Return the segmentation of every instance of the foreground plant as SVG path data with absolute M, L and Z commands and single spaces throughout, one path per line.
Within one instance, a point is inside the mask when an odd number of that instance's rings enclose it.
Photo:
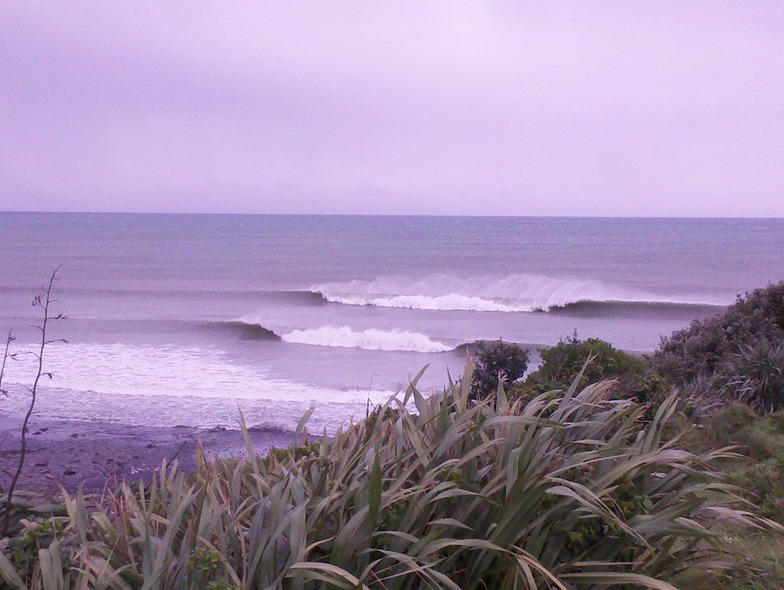
M 696 455 L 677 447 L 677 440 L 663 438 L 663 428 L 675 409 L 674 397 L 663 403 L 651 422 L 639 420 L 645 408 L 632 402 L 607 400 L 608 384 L 602 382 L 577 391 L 581 374 L 564 394 L 546 393 L 528 402 L 509 402 L 500 383 L 496 397 L 476 403 L 470 402 L 471 365 L 461 380 L 441 395 L 425 399 L 413 383 L 406 392 L 374 410 L 365 420 L 334 436 L 259 458 L 247 438 L 248 460 L 208 462 L 201 457 L 198 472 L 188 476 L 165 464 L 151 485 L 125 486 L 96 509 L 88 509 L 82 496 L 66 497 L 67 519 L 29 523 L 24 536 L 10 539 L 0 560 L 0 576 L 13 588 L 228 588 L 497 589 L 641 587 L 664 589 L 684 570 L 714 572 L 731 562 L 722 558 L 722 528 L 727 522 L 763 529 L 774 525 L 742 509 L 732 488 L 719 480 L 710 463 L 731 455 L 723 450 Z

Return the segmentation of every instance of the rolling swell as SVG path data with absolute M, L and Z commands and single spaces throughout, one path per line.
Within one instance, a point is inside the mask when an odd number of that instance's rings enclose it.
M 241 320 L 222 321 L 182 322 L 194 326 L 198 332 L 203 332 L 220 334 L 232 338 L 238 338 L 242 340 L 256 340 L 273 342 L 281 339 L 279 335 L 265 326 L 251 322 L 244 322 Z M 178 322 L 171 322 L 170 323 L 175 324 Z
M 281 291 L 277 292 L 281 297 L 283 299 L 303 304 L 317 305 L 327 303 L 327 299 L 325 298 L 324 294 L 316 290 L 309 290 Z
M 275 331 L 261 324 L 239 320 L 222 322 L 201 322 L 203 329 L 220 332 L 233 337 L 245 340 L 270 341 L 281 341 L 293 344 L 299 344 L 337 348 L 356 348 L 365 350 L 431 353 L 450 352 L 456 348 L 421 333 L 395 329 L 389 330 L 375 329 L 355 330 L 347 326 L 334 326 L 330 325 L 301 329 L 279 328 Z
M 477 354 L 483 346 L 493 344 L 496 340 L 486 339 L 466 341 L 454 344 L 431 338 L 423 333 L 394 329 L 389 330 L 375 329 L 356 330 L 347 326 L 335 326 L 329 325 L 307 329 L 278 328 L 274 331 L 258 323 L 235 320 L 222 322 L 197 322 L 203 329 L 222 333 L 230 337 L 248 340 L 279 342 L 336 348 L 353 348 L 372 351 L 393 352 L 413 352 L 429 354 L 438 353 L 456 353 L 461 356 Z M 522 347 L 537 350 L 544 344 L 527 342 L 514 342 Z
M 668 301 L 595 301 L 585 300 L 567 304 L 561 307 L 555 307 L 549 310 L 550 313 L 574 317 L 592 318 L 599 317 L 633 317 L 664 318 L 683 317 L 689 321 L 698 316 L 706 316 L 716 314 L 726 306 L 708 303 Z
M 462 343 L 452 350 L 462 356 L 467 355 L 474 356 L 480 353 L 483 349 L 491 346 L 499 342 L 499 340 L 485 339 L 480 339 Z M 514 344 L 519 346 L 524 349 L 533 350 L 537 351 L 546 346 L 546 344 L 529 342 L 517 342 L 506 340 L 501 340 L 507 344 Z
M 724 305 L 720 297 L 706 297 L 687 295 L 661 295 L 591 280 L 518 274 L 500 278 L 482 277 L 462 278 L 450 275 L 431 275 L 418 279 L 396 276 L 384 277 L 371 281 L 354 281 L 314 285 L 310 290 L 322 296 L 325 301 L 344 305 L 369 306 L 436 311 L 457 311 L 523 313 L 551 312 L 593 316 L 612 315 L 609 312 L 648 315 L 682 313 L 714 312 Z
M 209 322 L 216 329 L 222 329 L 236 335 L 244 340 L 275 341 L 280 341 L 281 337 L 273 331 L 259 324 L 253 323 L 248 323 L 237 320 L 236 321 L 220 322 Z

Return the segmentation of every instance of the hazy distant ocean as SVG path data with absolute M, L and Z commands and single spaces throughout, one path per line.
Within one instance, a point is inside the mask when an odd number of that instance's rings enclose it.
M 55 376 L 41 390 L 38 415 L 43 417 L 173 426 L 237 427 L 240 407 L 250 425 L 291 430 L 310 404 L 318 404 L 310 429 L 335 428 L 350 416 L 363 417 L 368 400 L 382 400 L 426 364 L 423 388 L 433 390 L 461 373 L 466 351 L 459 345 L 479 339 L 503 339 L 534 346 L 551 345 L 576 330 L 580 338 L 600 337 L 628 351 L 651 351 L 664 336 L 698 318 L 717 312 L 739 293 L 784 279 L 784 220 L 279 216 L 0 213 L 0 327 L 12 326 L 17 336 L 16 351 L 30 350 L 36 333 L 28 326 L 38 319 L 30 300 L 52 269 L 61 264 L 55 309 L 70 318 L 55 325 L 55 336 L 69 341 L 48 346 L 46 366 Z M 33 373 L 32 358 L 10 364 L 5 384 L 12 394 L 0 403 L 0 413 L 20 414 Z

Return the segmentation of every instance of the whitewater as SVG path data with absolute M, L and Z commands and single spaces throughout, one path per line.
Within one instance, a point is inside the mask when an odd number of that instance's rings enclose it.
M 43 417 L 168 426 L 237 427 L 240 411 L 251 426 L 290 430 L 312 405 L 311 429 L 332 431 L 364 416 L 370 407 L 408 385 L 408 378 L 428 366 L 419 385 L 426 394 L 440 389 L 450 376 L 460 375 L 471 343 L 502 338 L 536 350 L 577 332 L 580 338 L 599 337 L 635 354 L 653 351 L 663 336 L 720 310 L 742 292 L 784 279 L 784 222 L 780 220 L 393 217 L 76 214 L 0 213 L 0 328 L 13 328 L 20 360 L 11 364 L 3 386 L 10 390 L 0 412 L 21 413 L 32 373 L 27 352 L 35 349 L 37 316 L 29 301 L 52 270 L 60 264 L 56 309 L 69 317 L 53 326 L 53 338 L 69 341 L 48 346 L 46 364 L 53 377 L 43 388 L 39 411 Z
M 366 305 L 438 311 L 517 312 L 549 311 L 578 303 L 623 303 L 687 305 L 704 306 L 725 304 L 727 299 L 716 295 L 655 294 L 596 281 L 522 274 L 516 274 L 500 278 L 488 276 L 461 277 L 443 274 L 433 274 L 420 279 L 402 276 L 383 277 L 372 281 L 353 281 L 312 286 L 310 290 L 328 301 L 349 305 Z

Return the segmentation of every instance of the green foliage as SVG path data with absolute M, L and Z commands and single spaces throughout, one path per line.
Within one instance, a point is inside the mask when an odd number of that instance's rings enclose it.
M 739 352 L 730 356 L 724 363 L 714 381 L 723 395 L 729 395 L 730 399 L 737 399 L 749 404 L 757 411 L 762 414 L 784 407 L 784 338 L 773 344 L 764 338 L 753 344 L 742 345 Z
M 211 572 L 219 568 L 221 560 L 220 554 L 216 551 L 201 547 L 197 547 L 191 554 L 189 562 L 189 566 L 194 569 L 204 572 Z
M 479 349 L 475 363 L 475 368 L 472 380 L 471 390 L 477 399 L 484 399 L 490 396 L 497 389 L 499 376 L 503 375 L 506 384 L 513 384 L 524 376 L 530 359 L 530 352 L 516 344 L 500 340 L 490 343 L 484 342 L 479 344 Z
M 756 505 L 762 515 L 784 524 L 784 412 L 771 413 L 761 420 L 747 405 L 736 403 L 719 412 L 706 423 L 705 433 L 708 445 L 714 447 L 734 445 L 737 451 L 751 460 L 741 463 L 733 463 L 729 470 L 731 481 L 744 491 L 745 497 Z
M 727 550 L 736 553 L 747 566 L 743 568 L 725 571 L 715 580 L 710 583 L 699 586 L 693 583 L 683 584 L 682 588 L 691 588 L 700 587 L 708 590 L 712 588 L 721 588 L 725 590 L 770 590 L 784 588 L 784 534 L 778 533 L 762 533 L 750 534 L 730 528 L 721 542 Z
M 756 507 L 760 515 L 784 524 L 784 411 L 775 412 L 761 418 L 746 404 L 735 402 L 706 417 L 699 425 L 690 427 L 687 445 L 694 449 L 709 449 L 732 448 L 733 452 L 743 456 L 746 460 L 725 462 L 723 466 L 727 472 L 729 481 L 736 485 L 740 494 Z
M 527 380 L 528 384 L 556 385 L 562 389 L 568 387 L 572 380 L 581 370 L 590 356 L 592 360 L 583 374 L 580 385 L 615 378 L 629 378 L 642 376 L 645 372 L 646 366 L 644 361 L 615 348 L 607 342 L 596 338 L 581 340 L 575 335 L 560 341 L 557 345 L 541 350 L 542 364 Z
M 784 404 L 784 281 L 746 294 L 721 314 L 699 321 L 663 340 L 659 348 L 651 358 L 654 368 L 684 392 L 713 400 L 726 405 L 736 401 L 747 403 L 760 413 L 771 412 Z
M 745 404 L 739 403 L 734 403 L 729 406 L 721 409 L 708 419 L 702 426 L 705 432 L 705 442 L 709 448 L 720 448 L 734 445 L 747 446 L 748 438 L 747 430 L 755 424 L 757 417 L 751 408 Z
M 259 458 L 246 435 L 247 461 L 207 462 L 200 455 L 198 472 L 188 477 L 165 463 L 151 484 L 122 488 L 103 503 L 89 509 L 83 496 L 65 497 L 67 519 L 28 538 L 23 532 L 6 543 L 26 543 L 20 554 L 6 549 L 0 557 L 0 577 L 10 588 L 149 588 L 416 589 L 420 588 L 591 589 L 619 585 L 673 590 L 667 582 L 687 568 L 712 576 L 722 567 L 719 522 L 765 528 L 766 522 L 737 508 L 737 496 L 718 480 L 714 462 L 728 456 L 719 450 L 695 455 L 662 438 L 677 401 L 669 397 L 649 423 L 639 420 L 644 408 L 630 401 L 610 401 L 607 382 L 579 389 L 575 381 L 562 396 L 510 401 L 501 386 L 496 396 L 469 404 L 470 365 L 459 384 L 427 400 L 414 385 L 372 412 L 371 418 L 323 440 Z
M 652 418 L 657 406 L 665 399 L 669 388 L 666 382 L 657 374 L 651 371 L 647 361 L 616 349 L 608 342 L 595 338 L 580 340 L 576 335 L 562 340 L 555 346 L 541 350 L 542 364 L 526 378 L 524 382 L 513 389 L 512 393 L 525 399 L 531 399 L 537 395 L 554 390 L 565 390 L 579 373 L 583 371 L 579 386 L 606 380 L 613 380 L 612 391 L 614 397 L 634 400 L 651 406 L 647 417 Z
M 66 511 L 63 506 L 35 493 L 23 490 L 19 490 L 8 505 L 6 493 L 0 494 L 0 517 L 5 518 L 5 512 L 9 510 L 9 533 L 16 535 L 23 528 L 30 524 L 39 522 L 43 519 L 50 519 L 66 515 Z
M 761 419 L 747 406 L 737 403 L 718 413 L 707 422 L 706 432 L 711 436 L 713 444 L 737 444 L 737 451 L 748 456 L 750 460 L 743 462 L 733 462 L 726 465 L 730 482 L 736 485 L 746 499 L 755 506 L 755 510 L 763 516 L 784 524 L 784 410 L 772 413 Z M 780 532 L 753 533 L 729 528 L 721 542 L 726 544 L 726 549 L 736 553 L 747 567 L 725 572 L 720 576 L 716 586 L 736 590 L 765 590 L 784 587 L 784 535 Z
M 688 328 L 675 332 L 668 338 L 663 339 L 652 360 L 656 369 L 678 385 L 684 385 L 701 376 L 719 374 L 732 356 L 741 352 L 744 346 L 753 346 L 763 339 L 773 342 L 780 342 L 784 336 L 784 281 L 738 297 L 737 301 L 722 313 L 706 319 L 694 321 Z
M 741 472 L 735 474 L 731 481 L 746 491 L 746 497 L 757 506 L 759 514 L 784 524 L 784 457 L 778 455 L 768 459 L 751 463 Z

